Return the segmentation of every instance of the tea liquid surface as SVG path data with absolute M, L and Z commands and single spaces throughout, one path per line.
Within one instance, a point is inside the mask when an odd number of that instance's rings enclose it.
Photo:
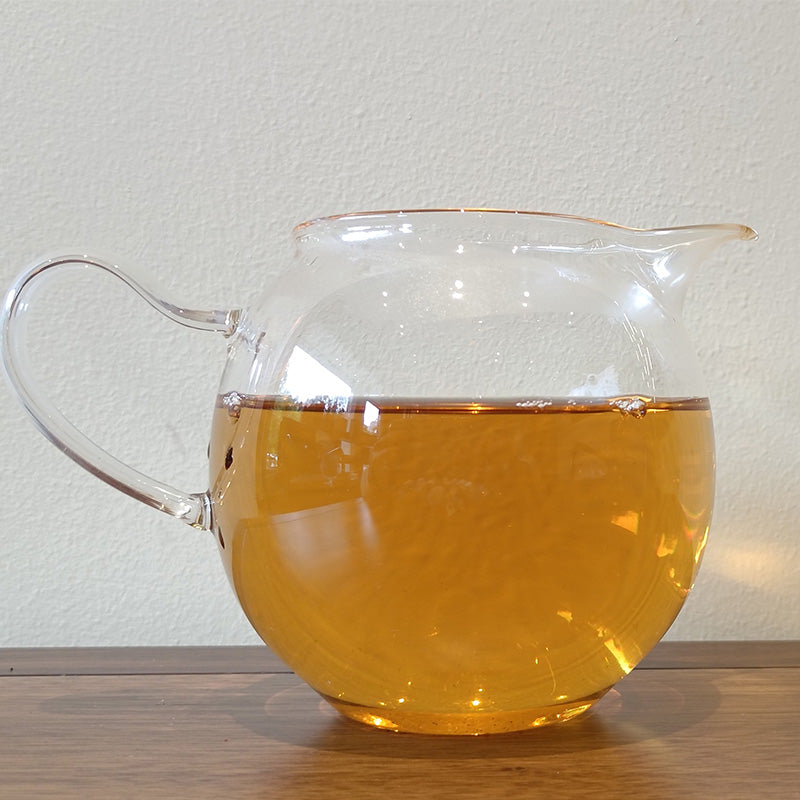
M 480 732 L 540 724 L 581 712 L 628 672 L 667 630 L 689 591 L 705 544 L 712 505 L 714 460 L 711 415 L 705 398 L 657 401 L 641 398 L 505 401 L 489 404 L 453 401 L 350 400 L 336 411 L 321 403 L 293 407 L 278 398 L 230 395 L 218 400 L 210 453 L 215 522 L 227 571 L 246 614 L 264 640 L 306 681 L 347 714 L 376 725 L 429 731 Z M 523 711 L 528 722 L 513 721 Z

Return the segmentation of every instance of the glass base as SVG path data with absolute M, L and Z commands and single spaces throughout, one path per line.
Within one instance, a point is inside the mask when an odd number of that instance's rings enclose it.
M 566 721 L 580 715 L 597 702 L 609 689 L 605 689 L 589 696 L 569 702 L 522 710 L 477 712 L 471 713 L 445 713 L 410 711 L 362 706 L 322 695 L 329 704 L 345 717 L 377 728 L 399 732 L 441 735 L 480 735 L 520 731 Z

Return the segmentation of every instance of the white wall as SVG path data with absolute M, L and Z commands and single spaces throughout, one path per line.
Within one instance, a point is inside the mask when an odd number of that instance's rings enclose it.
M 718 495 L 712 536 L 695 592 L 669 635 L 678 639 L 800 638 L 800 494 L 798 213 L 800 209 L 800 6 L 793 0 L 596 0 L 486 0 L 170 2 L 4 2 L 0 6 L 0 280 L 7 287 L 18 271 L 44 252 L 75 249 L 106 255 L 157 274 L 179 301 L 204 306 L 240 305 L 287 261 L 291 225 L 312 216 L 371 208 L 478 205 L 566 212 L 642 227 L 741 221 L 760 231 L 758 244 L 730 244 L 706 263 L 691 291 L 685 317 L 707 375 L 718 438 Z M 101 484 L 45 443 L 4 387 L 0 393 L 0 646 L 255 642 L 232 597 L 209 534 L 199 534 Z M 53 322 L 40 328 L 39 366 L 70 415 L 105 446 L 136 466 L 190 490 L 205 489 L 204 461 L 210 414 L 224 351 L 222 339 L 173 327 L 110 279 L 82 278 L 40 297 Z

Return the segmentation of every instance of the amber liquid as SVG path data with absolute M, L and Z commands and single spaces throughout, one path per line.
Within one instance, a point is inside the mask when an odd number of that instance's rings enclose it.
M 344 714 L 381 727 L 429 732 L 482 733 L 534 726 L 580 714 L 632 668 L 668 629 L 691 587 L 707 536 L 713 493 L 713 440 L 709 406 L 704 398 L 657 402 L 640 399 L 480 403 L 379 400 L 349 401 L 345 410 L 326 410 L 325 405 L 289 406 L 276 399 L 232 395 L 219 400 L 213 428 L 211 467 L 217 533 L 228 572 L 245 613 L 264 640 L 306 681 Z

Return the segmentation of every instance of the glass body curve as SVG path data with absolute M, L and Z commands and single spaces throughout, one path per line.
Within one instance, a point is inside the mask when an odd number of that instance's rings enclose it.
M 707 537 L 713 496 L 714 458 L 710 410 L 696 358 L 680 323 L 687 236 L 674 231 L 640 232 L 573 218 L 484 212 L 439 211 L 358 215 L 323 220 L 297 228 L 295 265 L 244 315 L 223 378 L 212 432 L 211 493 L 220 550 L 239 600 L 256 630 L 298 673 L 344 714 L 380 727 L 435 733 L 480 733 L 512 730 L 569 718 L 589 707 L 640 660 L 671 624 L 692 585 Z M 692 229 L 701 242 L 709 232 Z

